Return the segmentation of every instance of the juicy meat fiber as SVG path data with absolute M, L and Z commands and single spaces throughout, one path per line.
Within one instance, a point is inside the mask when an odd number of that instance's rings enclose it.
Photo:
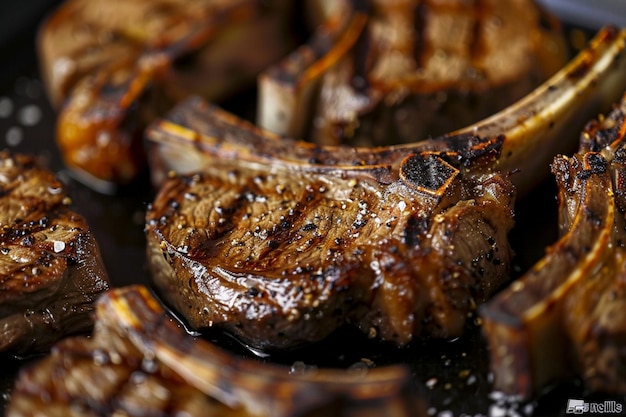
M 403 345 L 420 336 L 451 337 L 462 334 L 469 313 L 508 277 L 511 256 L 506 235 L 512 226 L 513 187 L 504 175 L 488 173 L 480 174 L 481 159 L 496 158 L 500 143 L 471 137 L 455 138 L 458 151 L 409 153 L 388 159 L 389 165 L 333 165 L 337 160 L 313 146 L 295 144 L 286 161 L 277 153 L 266 163 L 244 145 L 214 147 L 216 153 L 199 173 L 168 178 L 147 212 L 148 259 L 155 284 L 165 299 L 195 327 L 219 326 L 240 337 L 250 344 L 262 348 L 283 348 L 323 338 L 344 323 L 354 324 L 371 336 Z M 371 152 L 371 160 L 386 155 Z
M 22 155 L 12 155 L 7 152 L 0 152 L 0 351 L 24 354 L 49 348 L 51 344 L 65 334 L 89 330 L 92 325 L 91 317 L 92 303 L 99 294 L 108 289 L 108 277 L 101 260 L 97 244 L 84 219 L 68 207 L 69 201 L 63 186 L 52 173 L 40 167 L 35 159 Z

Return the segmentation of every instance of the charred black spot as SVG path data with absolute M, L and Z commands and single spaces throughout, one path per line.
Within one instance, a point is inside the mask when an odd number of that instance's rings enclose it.
M 593 211 L 587 207 L 585 207 L 584 210 L 585 216 L 590 220 L 588 221 L 596 227 L 602 227 L 603 223 L 604 223 L 602 217 L 597 213 Z
M 455 166 L 463 166 L 467 167 L 481 159 L 489 160 L 497 158 L 500 154 L 502 149 L 502 145 L 505 139 L 505 135 L 500 135 L 496 137 L 485 138 L 469 134 L 463 134 L 454 136 L 444 136 L 441 139 L 446 141 L 447 147 L 452 151 L 446 154 L 442 153 L 440 156 L 449 163 Z
M 582 78 L 588 73 L 591 67 L 591 57 L 584 57 L 585 59 L 581 62 L 580 66 L 575 69 L 575 70 L 568 73 L 568 77 L 573 79 L 577 79 Z
M 357 229 L 360 228 L 364 227 L 367 223 L 367 221 L 363 219 L 360 219 L 353 222 L 352 226 Z
M 594 153 L 590 153 L 585 156 L 585 161 L 589 167 L 588 169 L 584 169 L 577 174 L 578 178 L 582 179 L 586 179 L 595 174 L 604 174 L 607 170 L 607 162 L 600 154 Z
M 414 155 L 406 159 L 401 168 L 402 174 L 406 180 L 418 186 L 435 191 L 442 187 L 446 182 L 455 172 L 453 168 L 446 164 L 436 155 L 431 154 L 425 157 L 422 155 Z
M 313 223 L 308 223 L 304 225 L 303 225 L 301 229 L 303 231 L 312 231 L 317 229 L 317 225 L 316 225 Z
M 407 245 L 416 247 L 419 246 L 421 238 L 428 231 L 430 224 L 430 219 L 426 217 L 420 216 L 413 216 L 408 219 L 407 224 L 405 231 L 405 237 Z
M 174 199 L 169 199 L 166 205 L 174 210 L 178 210 L 180 207 L 180 206 L 179 202 Z

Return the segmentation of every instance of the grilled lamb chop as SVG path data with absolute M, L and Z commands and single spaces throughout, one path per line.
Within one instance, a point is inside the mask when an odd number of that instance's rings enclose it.
M 260 71 L 292 49 L 294 40 L 289 23 L 293 4 L 288 0 L 263 1 L 253 0 L 186 1 L 182 0 L 117 0 L 102 2 L 71 0 L 64 3 L 41 28 L 39 39 L 40 60 L 43 78 L 51 101 L 60 111 L 57 127 L 57 140 L 66 163 L 87 178 L 94 177 L 92 185 L 100 183 L 94 179 L 123 183 L 131 181 L 146 164 L 141 140 L 143 129 L 147 123 L 170 108 L 175 102 L 192 93 L 214 100 L 223 98 L 252 84 Z
M 13 155 L 5 151 L 0 154 L 0 350 L 22 355 L 45 350 L 54 342 L 64 335 L 89 330 L 92 325 L 91 315 L 92 303 L 98 295 L 108 289 L 108 277 L 100 257 L 98 246 L 84 219 L 68 207 L 69 201 L 63 186 L 52 173 L 40 167 L 36 159 L 23 155 Z
M 21 371 L 7 409 L 7 417 L 44 415 L 53 416 L 157 415 L 163 416 L 304 416 L 339 415 L 359 416 L 380 415 L 400 417 L 425 414 L 424 406 L 409 382 L 410 374 L 402 365 L 368 369 L 365 374 L 339 370 L 323 369 L 297 374 L 290 373 L 288 367 L 265 364 L 235 356 L 209 343 L 185 333 L 179 324 L 167 315 L 145 287 L 134 286 L 109 291 L 98 301 L 94 334 L 92 338 L 79 337 L 65 340 L 55 346 L 51 355 Z
M 484 321 L 484 334 L 491 347 L 491 366 L 494 372 L 496 389 L 528 397 L 548 383 L 579 373 L 589 388 L 596 391 L 626 394 L 626 356 L 624 349 L 626 338 L 626 317 L 623 313 L 626 305 L 626 216 L 626 94 L 620 104 L 606 117 L 588 124 L 582 134 L 579 152 L 571 157 L 557 156 L 552 166 L 559 190 L 559 223 L 560 239 L 546 251 L 546 255 L 526 274 L 487 304 L 481 311 Z
M 528 167 L 540 159 L 537 152 L 551 152 L 558 135 L 587 110 L 586 103 L 574 107 L 575 94 L 595 101 L 611 87 L 624 86 L 623 71 L 626 59 L 622 53 L 626 31 L 604 30 L 586 51 L 547 84 L 512 109 L 467 130 L 425 142 L 403 146 L 374 148 L 326 147 L 279 138 L 199 100 L 188 100 L 149 130 L 155 176 L 171 170 L 198 171 L 166 180 L 147 214 L 148 257 L 154 280 L 161 293 L 194 327 L 219 326 L 239 336 L 249 344 L 263 349 L 281 348 L 321 339 L 343 323 L 352 323 L 369 334 L 402 345 L 419 336 L 453 337 L 463 332 L 468 314 L 508 277 L 510 254 L 507 235 L 512 225 L 513 188 L 506 178 L 493 170 L 524 169 L 518 176 L 521 185 L 538 174 Z M 534 124 L 519 127 L 530 113 L 536 118 Z M 564 93 L 569 100 L 554 101 Z
M 150 267 L 154 281 L 164 297 L 196 327 L 219 326 L 261 349 L 282 348 L 322 339 L 344 323 L 353 323 L 365 331 L 401 345 L 422 334 L 453 338 L 463 332 L 468 313 L 508 277 L 510 255 L 506 236 L 512 225 L 513 187 L 506 178 L 497 174 L 468 175 L 463 172 L 497 156 L 500 143 L 465 137 L 458 151 L 410 154 L 392 165 L 366 165 L 339 168 L 322 162 L 292 164 L 275 155 L 272 163 L 258 162 L 249 152 L 255 148 L 222 148 L 202 172 L 167 180 L 148 211 L 146 227 Z M 313 147 L 303 155 L 303 161 L 319 158 Z
M 247 152 L 247 157 L 263 163 L 272 164 L 278 159 L 297 165 L 317 161 L 336 168 L 338 172 L 342 169 L 362 165 L 390 165 L 410 154 L 426 151 L 444 151 L 459 149 L 453 142 L 469 137 L 492 138 L 503 137 L 501 156 L 489 168 L 505 172 L 522 171 L 511 178 L 522 196 L 548 176 L 550 163 L 556 154 L 575 151 L 575 139 L 586 121 L 598 114 L 620 98 L 620 92 L 626 89 L 626 81 L 623 76 L 626 66 L 626 56 L 623 52 L 626 44 L 626 31 L 608 27 L 599 31 L 584 50 L 575 57 L 560 71 L 517 103 L 494 115 L 477 123 L 435 139 L 386 147 L 315 146 L 307 143 L 292 141 L 253 126 L 221 111 L 206 109 L 194 99 L 169 114 L 167 119 L 157 120 L 147 131 L 150 161 L 153 183 L 158 186 L 170 172 L 185 173 L 195 172 L 211 165 L 213 156 L 218 152 L 214 148 L 221 148 L 219 157 L 232 157 L 228 150 L 234 147 L 235 153 Z M 311 152 L 316 154 L 311 162 Z
M 365 1 L 322 2 L 319 14 L 328 18 L 309 42 L 279 64 L 268 69 L 260 78 L 258 120 L 260 126 L 276 133 L 328 145 L 345 144 L 366 146 L 413 142 L 431 135 L 439 135 L 475 122 L 504 108 L 522 97 L 566 64 L 567 51 L 559 25 L 530 0 L 501 1 L 497 0 L 449 0 L 445 1 L 413 0 L 372 0 Z

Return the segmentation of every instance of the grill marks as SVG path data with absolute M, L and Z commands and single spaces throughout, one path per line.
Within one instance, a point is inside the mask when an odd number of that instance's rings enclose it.
M 335 175 L 328 173 L 322 164 L 319 170 L 289 164 L 276 155 L 277 163 L 249 165 L 243 153 L 238 159 L 215 158 L 199 173 L 170 178 L 162 187 L 147 215 L 148 257 L 156 285 L 167 299 L 195 328 L 218 326 L 242 338 L 244 342 L 261 349 L 279 349 L 319 340 L 344 323 L 352 324 L 385 340 L 402 345 L 419 336 L 449 337 L 462 333 L 473 299 L 480 303 L 487 292 L 482 288 L 494 288 L 507 277 L 509 249 L 505 238 L 510 225 L 511 185 L 504 177 L 489 175 L 464 182 L 461 178 L 440 183 L 437 190 L 422 188 L 423 177 L 405 178 L 396 173 L 394 182 L 379 182 L 371 175 L 338 169 Z M 473 271 L 472 259 L 485 257 L 491 247 L 501 250 L 503 264 L 481 263 L 478 267 L 486 269 L 484 276 Z M 496 243 L 486 246 L 485 228 L 475 224 L 474 219 L 497 218 L 498 230 L 489 229 Z M 449 248 L 459 246 L 461 233 L 465 240 L 461 254 L 453 257 Z M 437 174 L 455 177 L 457 170 L 451 166 Z M 475 282 L 493 279 L 491 284 Z
M 466 2 L 462 4 L 449 5 L 433 4 L 430 0 L 419 1 L 414 8 L 414 26 L 413 55 L 415 59 L 416 69 L 423 69 L 427 61 L 432 54 L 436 52 L 428 38 L 428 34 L 429 22 L 436 18 L 436 14 L 460 14 L 464 11 L 471 17 L 472 21 L 471 35 L 464 46 L 469 62 L 474 63 L 479 61 L 482 55 L 488 52 L 484 44 L 483 27 L 486 23 L 485 18 L 488 14 L 488 6 L 484 0 L 474 0 Z M 458 52 L 462 55 L 464 52 Z
M 473 0 L 473 13 L 474 21 L 472 31 L 472 37 L 469 43 L 469 58 L 472 63 L 476 62 L 486 51 L 485 45 L 483 44 L 482 27 L 486 24 L 482 17 L 486 15 L 485 10 L 486 5 L 484 5 L 482 0 Z M 473 68 L 477 68 L 474 64 Z
M 87 330 L 91 328 L 91 304 L 97 296 L 108 288 L 108 277 L 102 263 L 97 245 L 83 218 L 69 209 L 69 200 L 61 183 L 55 178 L 53 173 L 39 167 L 35 159 L 27 156 L 0 152 L 0 187 L 4 192 L 0 197 L 0 351 L 22 354 L 35 353 L 49 348 L 51 344 L 66 334 Z
M 418 69 L 424 67 L 425 55 L 427 51 L 426 32 L 426 27 L 428 20 L 428 14 L 429 10 L 425 1 L 418 4 L 415 8 L 414 14 L 415 24 L 415 33 L 414 48 L 413 52 L 415 57 L 416 66 Z

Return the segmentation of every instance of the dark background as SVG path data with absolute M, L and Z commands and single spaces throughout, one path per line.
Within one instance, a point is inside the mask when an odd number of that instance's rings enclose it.
M 144 261 L 143 215 L 153 193 L 145 180 L 114 195 L 99 194 L 76 182 L 64 168 L 54 142 L 55 113 L 49 106 L 39 79 L 34 45 L 40 21 L 61 1 L 57 0 L 19 0 L 3 3 L 0 7 L 0 124 L 0 147 L 40 155 L 68 185 L 74 208 L 86 217 L 100 245 L 105 262 L 114 286 L 148 282 Z M 548 388 L 545 394 L 528 403 L 520 403 L 491 392 L 486 349 L 478 331 L 452 342 L 420 343 L 402 351 L 370 342 L 354 332 L 345 331 L 324 342 L 332 347 L 327 354 L 319 354 L 323 346 L 264 359 L 289 364 L 299 361 L 324 366 L 350 366 L 365 357 L 379 365 L 395 361 L 407 362 L 415 376 L 416 383 L 430 405 L 429 412 L 436 416 L 488 415 L 543 416 L 563 414 L 568 398 L 577 398 L 586 395 L 579 381 L 573 380 Z M 555 188 L 552 181 L 548 181 L 517 206 L 517 225 L 511 237 L 518 256 L 517 267 L 521 273 L 542 255 L 545 247 L 556 239 L 556 215 Z M 0 371 L 0 416 L 9 397 L 16 371 L 33 359 L 19 359 L 0 355 L 1 366 Z M 573 10 L 557 0 L 544 0 L 565 16 Z M 251 355 L 239 345 L 215 336 L 223 344 L 243 355 Z M 591 22 L 588 26 L 594 29 L 598 21 L 581 19 L 579 15 L 574 23 Z M 614 23 L 620 23 L 626 16 L 617 14 Z M 577 0 L 566 0 L 568 5 L 585 3 Z M 347 346 L 341 351 L 337 352 L 337 346 Z M 626 5 L 626 0 L 618 0 L 619 4 Z

